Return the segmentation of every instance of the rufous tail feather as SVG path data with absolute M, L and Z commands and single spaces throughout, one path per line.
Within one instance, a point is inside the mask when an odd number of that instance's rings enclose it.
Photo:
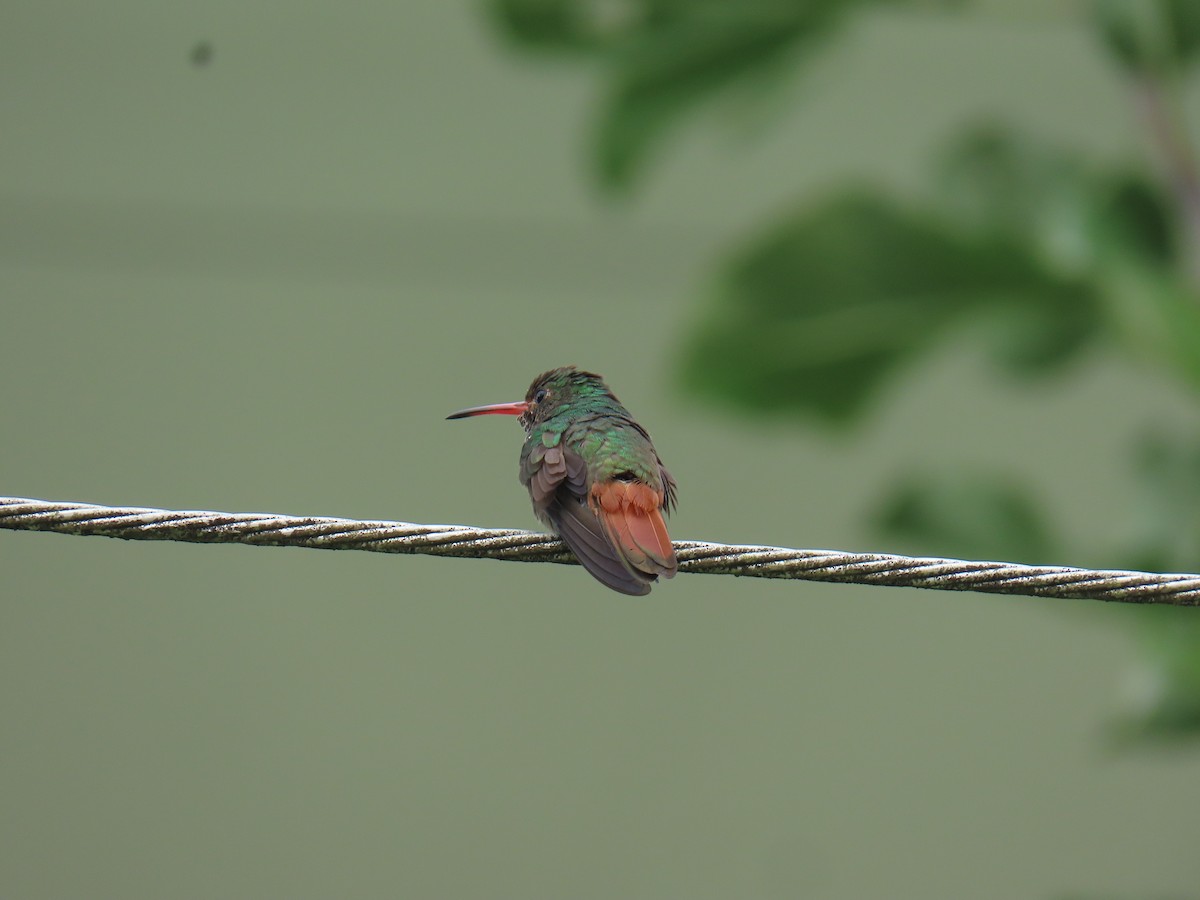
M 606 535 L 618 554 L 631 568 L 649 575 L 674 576 L 677 570 L 676 556 L 662 516 L 663 495 L 648 485 L 638 482 L 611 481 L 593 485 L 590 494 L 590 506 L 602 524 Z

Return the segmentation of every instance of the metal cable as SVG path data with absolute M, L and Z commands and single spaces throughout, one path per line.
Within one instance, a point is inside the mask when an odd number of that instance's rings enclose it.
M 321 548 L 574 564 L 574 558 L 559 538 L 515 529 L 490 529 L 456 525 L 428 525 L 338 518 L 100 506 L 83 503 L 0 497 L 0 528 L 132 539 Z M 1200 606 L 1200 575 L 1134 572 L 892 555 L 675 541 L 680 572 L 821 581 L 1182 606 Z

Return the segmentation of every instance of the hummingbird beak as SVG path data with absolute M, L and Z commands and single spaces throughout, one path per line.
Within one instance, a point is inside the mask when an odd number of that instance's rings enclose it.
M 520 416 L 527 412 L 529 404 L 525 401 L 503 403 L 470 408 L 454 412 L 445 418 L 450 420 L 489 414 Z

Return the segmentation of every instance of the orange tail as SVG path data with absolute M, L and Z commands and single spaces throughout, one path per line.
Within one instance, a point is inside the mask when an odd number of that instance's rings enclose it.
M 607 538 L 623 561 L 632 568 L 650 575 L 675 576 L 677 569 L 676 556 L 661 513 L 663 495 L 642 482 L 611 481 L 592 485 L 590 496 L 590 505 L 602 524 Z

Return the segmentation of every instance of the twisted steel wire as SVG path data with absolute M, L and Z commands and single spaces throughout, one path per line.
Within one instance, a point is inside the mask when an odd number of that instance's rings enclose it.
M 576 559 L 559 539 L 549 535 L 518 530 L 259 513 L 240 513 L 109 506 L 0 496 L 0 528 L 129 539 L 303 547 L 574 564 Z M 1200 575 L 1106 570 L 833 551 L 675 541 L 680 572 L 819 581 L 1183 606 L 1200 606 Z

